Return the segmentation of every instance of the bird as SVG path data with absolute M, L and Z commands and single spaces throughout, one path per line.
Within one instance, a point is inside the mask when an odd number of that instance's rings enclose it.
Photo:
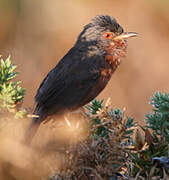
M 109 81 L 112 75 L 117 68 L 120 64 L 122 59 L 126 56 L 126 51 L 128 42 L 128 38 L 133 37 L 138 35 L 134 32 L 125 32 L 114 17 L 107 15 L 96 15 L 90 22 L 89 24 L 85 25 L 82 31 L 78 37 L 74 45 L 67 53 L 46 76 L 40 85 L 35 96 L 36 106 L 33 113 L 34 117 L 33 117 L 29 127 L 26 132 L 24 140 L 26 144 L 30 144 L 38 129 L 41 123 L 45 121 L 46 118 L 52 115 L 56 115 L 63 114 L 67 111 L 72 111 L 77 109 L 83 106 L 93 100 L 105 87 Z

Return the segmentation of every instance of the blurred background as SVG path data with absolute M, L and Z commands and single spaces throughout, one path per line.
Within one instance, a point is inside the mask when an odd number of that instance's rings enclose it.
M 150 111 L 151 107 L 148 103 L 150 97 L 157 91 L 167 92 L 169 89 L 169 29 L 169 0 L 110 0 L 62 0 L 52 0 L 48 1 L 44 0 L 0 0 L 0 54 L 6 57 L 10 54 L 13 60 L 18 66 L 19 76 L 17 78 L 23 82 L 22 86 L 27 89 L 24 101 L 24 107 L 31 107 L 34 103 L 34 96 L 38 87 L 45 76 L 74 44 L 78 35 L 86 24 L 97 14 L 107 14 L 115 17 L 126 31 L 139 32 L 139 37 L 129 40 L 128 53 L 120 67 L 116 72 L 105 90 L 100 94 L 99 99 L 111 97 L 112 106 L 122 108 L 126 107 L 128 114 L 134 117 L 139 121 L 143 121 L 145 114 Z

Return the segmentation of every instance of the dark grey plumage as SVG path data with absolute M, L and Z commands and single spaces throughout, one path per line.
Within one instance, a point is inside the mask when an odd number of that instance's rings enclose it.
M 26 141 L 29 143 L 38 129 L 39 125 L 47 116 L 55 114 L 59 114 L 76 109 L 91 101 L 103 90 L 111 76 L 114 71 L 108 61 L 106 61 L 106 54 L 107 56 L 106 48 L 110 45 L 110 41 L 103 36 L 103 33 L 107 31 L 112 33 L 115 36 L 123 33 L 123 29 L 117 22 L 114 18 L 106 15 L 97 15 L 92 21 L 92 22 L 85 26 L 83 30 L 80 34 L 75 44 L 53 69 L 51 70 L 41 84 L 39 88 L 35 97 L 35 100 L 37 104 L 33 113 L 39 117 L 34 118 L 31 125 L 26 133 Z M 102 71 L 105 70 L 109 70 L 107 75 L 103 78 Z
M 99 69 L 100 65 L 104 63 L 104 50 L 99 47 L 100 43 L 98 38 L 98 34 L 100 34 L 105 30 L 114 32 L 115 33 L 122 33 L 123 31 L 122 27 L 118 24 L 116 20 L 112 17 L 104 15 L 97 15 L 92 21 L 92 22 L 85 26 L 84 29 L 78 38 L 77 42 L 73 48 L 64 56 L 54 69 L 50 71 L 40 86 L 35 97 L 35 101 L 37 102 L 37 106 L 34 113 L 40 116 L 37 120 L 42 119 L 45 117 L 44 113 L 51 114 L 59 112 L 66 109 L 76 109 L 80 104 L 80 106 L 88 102 L 81 103 L 83 99 L 93 86 L 95 81 L 100 77 L 100 73 Z M 82 86 L 78 88 L 79 82 L 83 82 Z M 85 83 L 89 83 L 88 84 L 87 88 Z M 100 42 L 103 44 L 103 41 Z
M 97 15 L 94 19 L 93 17 L 92 23 L 88 23 L 90 24 L 86 26 L 95 26 L 96 29 L 98 27 L 100 29 L 102 28 L 104 30 L 110 30 L 112 32 L 116 33 L 120 32 L 118 33 L 123 33 L 123 28 L 119 25 L 114 17 L 112 17 L 104 15 Z

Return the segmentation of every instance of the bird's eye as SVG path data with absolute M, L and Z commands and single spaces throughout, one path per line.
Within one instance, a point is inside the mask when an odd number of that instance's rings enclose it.
M 104 37 L 107 39 L 112 39 L 112 33 L 110 32 L 106 32 L 105 34 L 104 32 Z

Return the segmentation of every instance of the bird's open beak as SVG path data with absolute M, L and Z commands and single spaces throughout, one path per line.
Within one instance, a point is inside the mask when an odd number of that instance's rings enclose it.
M 137 36 L 137 33 L 133 32 L 125 32 L 120 35 L 116 36 L 113 40 L 117 40 L 126 39 L 128 38 Z

